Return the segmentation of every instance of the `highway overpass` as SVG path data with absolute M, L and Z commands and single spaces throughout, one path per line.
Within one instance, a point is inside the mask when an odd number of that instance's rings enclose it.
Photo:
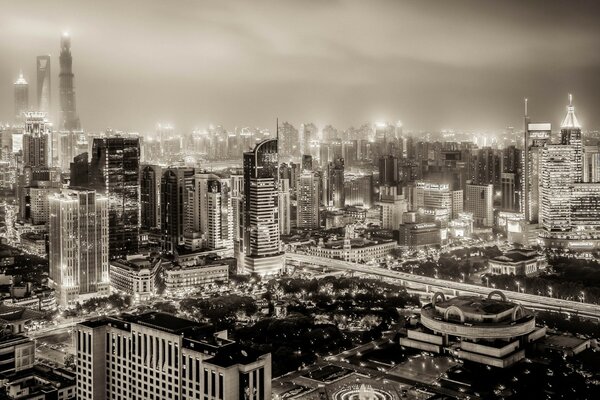
M 485 296 L 498 289 L 477 285 L 445 280 L 386 269 L 347 261 L 295 253 L 286 253 L 286 263 L 300 267 L 319 268 L 326 268 L 349 271 L 399 280 L 401 284 L 409 288 L 432 294 L 439 291 L 448 294 L 454 295 L 475 294 Z M 600 306 L 598 305 L 529 294 L 506 290 L 502 290 L 509 299 L 531 308 L 567 312 L 584 316 L 600 319 Z

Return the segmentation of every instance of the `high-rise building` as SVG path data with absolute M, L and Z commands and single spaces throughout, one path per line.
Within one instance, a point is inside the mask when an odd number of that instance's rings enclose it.
M 279 180 L 278 204 L 279 210 L 279 229 L 281 235 L 289 235 L 291 232 L 291 203 L 290 188 L 289 179 L 283 179 Z
M 541 205 L 541 221 L 542 226 L 546 232 L 557 232 L 570 230 L 571 226 L 571 192 L 575 177 L 575 170 L 573 162 L 575 150 L 572 145 L 554 145 L 548 144 L 543 148 L 542 155 L 540 201 Z
M 344 182 L 344 206 L 359 206 L 368 209 L 373 206 L 373 174 L 367 174 L 352 177 Z
M 227 203 L 229 196 L 227 186 L 218 179 L 209 179 L 207 183 L 206 204 L 206 240 L 208 249 L 221 249 L 226 247 L 230 247 L 231 241 L 231 234 L 228 222 L 228 212 Z
M 135 400 L 158 399 L 170 400 L 189 399 L 212 399 L 231 400 L 246 399 L 265 400 L 271 398 L 271 355 L 246 348 L 227 338 L 227 332 L 217 332 L 210 326 L 179 318 L 163 313 L 152 312 L 139 315 L 126 315 L 86 321 L 78 324 L 75 330 L 75 359 L 77 379 L 77 399 L 83 400 L 128 399 Z
M 59 84 L 60 106 L 60 128 L 63 130 L 71 131 L 80 129 L 80 122 L 76 110 L 74 82 L 74 75 L 72 71 L 71 38 L 67 33 L 63 33 L 61 40 L 61 50 L 59 58 L 60 63 Z
M 161 195 L 160 204 L 161 214 L 160 219 L 163 238 L 163 246 L 165 250 L 173 252 L 179 246 L 184 244 L 184 235 L 186 222 L 187 196 L 188 190 L 193 188 L 195 170 L 192 168 L 168 168 L 163 172 L 161 180 Z
M 600 182 L 600 146 L 596 145 L 594 146 L 585 146 L 584 149 L 583 160 L 584 158 L 583 173 L 583 182 L 592 183 L 596 183 Z
M 146 165 L 142 167 L 140 181 L 141 215 L 141 228 L 145 230 L 156 229 L 160 229 L 161 225 L 161 189 L 162 167 L 158 165 Z
M 539 215 L 540 211 L 539 202 L 540 175 L 541 155 L 542 149 L 546 144 L 550 142 L 551 134 L 551 123 L 531 123 L 526 109 L 525 118 L 525 134 L 523 158 L 523 165 L 522 206 L 524 213 L 524 218 L 526 223 L 537 224 L 539 220 Z
M 320 198 L 319 187 L 320 189 L 319 174 L 309 170 L 304 170 L 300 176 L 297 193 L 296 224 L 298 228 L 305 229 L 318 229 L 320 225 L 319 212 Z
M 399 182 L 399 178 L 398 174 L 399 170 L 398 162 L 398 158 L 389 154 L 388 156 L 379 159 L 379 186 L 397 186 Z
M 22 73 L 20 73 L 19 78 L 15 81 L 14 86 L 14 95 L 15 117 L 15 121 L 23 121 L 25 118 L 25 112 L 29 111 L 29 88 L 28 83 L 24 78 Z
M 398 193 L 398 186 L 382 186 L 382 191 L 380 191 L 380 199 L 379 201 L 381 217 L 381 229 L 397 230 L 402 222 L 402 217 L 408 210 L 408 205 L 406 200 L 403 195 Z
M 345 207 L 344 177 L 344 158 L 337 158 L 331 163 L 329 163 L 327 174 L 326 188 L 327 192 L 327 206 L 332 208 L 341 209 Z
M 244 251 L 244 267 L 247 272 L 268 275 L 279 273 L 283 267 L 283 254 L 280 248 L 279 215 L 278 198 L 279 185 L 278 158 L 278 139 L 266 139 L 256 145 L 253 151 L 244 153 L 244 237 L 243 241 Z
M 100 194 L 108 198 L 109 220 L 110 259 L 114 259 L 138 253 L 139 237 L 140 191 L 139 175 L 140 145 L 139 138 L 133 137 L 108 136 L 99 138 L 94 138 L 90 166 L 90 186 Z
M 61 131 L 54 135 L 56 139 L 57 150 L 55 156 L 57 164 L 56 165 L 64 172 L 69 171 L 70 164 L 76 156 L 86 152 L 88 147 L 87 138 L 83 132 Z
M 51 105 L 51 59 L 49 55 L 37 56 L 36 64 L 37 76 L 37 101 L 38 111 L 48 114 L 52 112 Z
M 50 215 L 49 222 L 49 275 L 52 287 L 56 288 L 58 304 L 65 307 L 79 301 L 82 295 L 107 295 L 109 291 L 109 264 L 108 260 L 109 244 L 108 219 L 108 199 L 98 195 L 94 190 L 84 189 L 66 189 L 59 193 L 52 195 L 49 200 Z
M 51 133 L 50 125 L 46 118 L 46 113 L 40 112 L 26 112 L 25 128 L 23 138 L 23 161 L 24 165 L 36 168 L 45 168 L 49 167 L 49 137 Z
M 87 151 L 74 157 L 72 162 L 70 164 L 70 186 L 75 187 L 88 187 L 90 182 L 89 169 L 89 157 Z
M 493 184 L 481 185 L 468 184 L 466 188 L 465 203 L 465 211 L 472 213 L 475 224 L 482 227 L 492 227 L 494 222 L 493 217 Z
M 569 93 L 569 104 L 567 107 L 567 113 L 561 124 L 561 144 L 571 146 L 573 150 L 573 161 L 572 159 L 573 167 L 573 176 L 575 184 L 583 182 L 584 175 L 583 170 L 583 148 L 581 126 L 575 114 L 573 105 L 572 104 L 572 95 Z
M 501 209 L 504 211 L 517 211 L 516 185 L 517 179 L 514 173 L 503 172 L 501 178 Z

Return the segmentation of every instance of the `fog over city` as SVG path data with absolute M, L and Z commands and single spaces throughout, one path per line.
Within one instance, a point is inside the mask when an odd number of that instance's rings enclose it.
M 574 93 L 585 129 L 597 129 L 600 125 L 600 73 L 600 25 L 598 19 L 600 4 L 596 1 L 413 1 L 158 1 L 3 1 L 0 16 L 0 77 L 0 93 L 9 93 L 20 69 L 33 84 L 37 54 L 59 55 L 58 36 L 65 30 L 71 34 L 78 107 L 84 129 L 99 131 L 108 127 L 144 132 L 153 131 L 156 121 L 169 121 L 182 131 L 218 123 L 232 129 L 237 126 L 275 127 L 275 116 L 297 123 L 312 121 L 321 126 L 330 123 L 341 128 L 379 120 L 402 120 L 407 130 L 493 130 L 520 123 L 523 97 L 530 97 L 530 109 L 537 117 L 559 123 L 567 92 Z M 0 120 L 10 119 L 11 97 L 0 95 Z M 53 96 L 58 96 L 57 79 L 53 79 Z

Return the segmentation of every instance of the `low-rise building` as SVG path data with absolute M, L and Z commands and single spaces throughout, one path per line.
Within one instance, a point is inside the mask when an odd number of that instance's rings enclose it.
M 46 244 L 46 235 L 42 233 L 28 232 L 23 234 L 22 234 L 20 238 L 21 242 L 21 248 L 24 252 L 42 257 L 47 257 Z
M 316 245 L 313 241 L 310 244 L 298 247 L 297 250 L 303 253 L 314 256 L 336 259 L 353 262 L 364 262 L 374 260 L 381 260 L 390 254 L 398 246 L 396 241 L 392 240 L 371 240 L 363 238 L 347 238 L 340 240 L 330 240 L 325 242 L 321 239 Z
M 428 223 L 405 223 L 400 225 L 398 233 L 398 245 L 403 248 L 416 249 L 431 246 L 440 246 L 442 243 L 442 231 L 446 233 L 446 229 L 442 230 L 437 223 L 430 222 Z
M 529 276 L 538 274 L 539 272 L 547 267 L 547 260 L 545 256 L 538 254 L 535 250 L 529 249 L 512 249 L 499 256 L 493 258 L 488 261 L 488 265 L 490 273 L 495 274 L 524 275 Z
M 74 373 L 64 369 L 54 369 L 38 364 L 31 368 L 12 373 L 0 375 L 0 379 L 3 383 L 3 390 L 0 394 L 0 400 L 67 400 L 76 399 L 76 382 Z
M 197 289 L 203 286 L 220 282 L 228 282 L 229 276 L 229 265 L 221 263 L 215 263 L 217 264 L 194 265 L 165 264 L 163 272 L 166 292 L 172 294 L 182 294 L 188 291 Z
M 110 286 L 114 289 L 129 294 L 136 301 L 145 300 L 157 293 L 160 282 L 160 274 L 162 267 L 162 259 L 158 257 L 136 255 L 134 256 L 129 256 L 125 259 L 118 259 L 110 262 L 109 271 Z
M 422 307 L 419 322 L 408 328 L 406 336 L 400 338 L 401 345 L 435 353 L 449 353 L 461 359 L 502 368 L 507 367 L 525 358 L 525 344 L 535 341 L 545 336 L 546 328 L 536 327 L 534 314 L 520 305 L 507 300 L 501 291 L 493 291 L 485 298 L 477 296 L 459 296 L 448 299 L 440 292 L 433 294 L 432 302 Z M 496 294 L 501 299 L 495 299 Z
M 35 359 L 35 345 L 34 341 L 27 337 L 19 334 L 13 334 L 10 330 L 6 330 L 0 334 L 0 374 L 17 372 L 26 369 L 30 368 L 34 365 Z

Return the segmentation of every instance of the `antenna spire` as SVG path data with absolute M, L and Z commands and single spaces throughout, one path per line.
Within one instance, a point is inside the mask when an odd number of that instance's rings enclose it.
M 524 100 L 525 116 L 526 118 L 528 115 L 528 98 L 525 98 Z
M 569 93 L 569 106 L 572 106 L 572 99 L 573 97 L 571 93 Z

